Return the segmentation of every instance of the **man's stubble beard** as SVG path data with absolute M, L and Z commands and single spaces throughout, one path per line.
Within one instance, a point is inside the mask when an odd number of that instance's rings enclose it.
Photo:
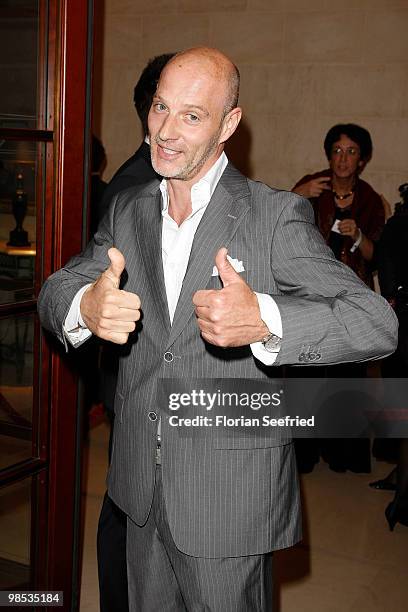
M 193 157 L 184 167 L 175 172 L 177 174 L 163 174 L 155 163 L 152 154 L 151 157 L 152 166 L 156 173 L 167 179 L 186 180 L 190 180 L 196 176 L 207 161 L 211 157 L 218 147 L 218 142 L 222 129 L 222 123 L 217 132 L 213 136 L 208 144 L 201 157 L 198 161 Z M 162 144 L 158 135 L 154 138 L 156 145 Z

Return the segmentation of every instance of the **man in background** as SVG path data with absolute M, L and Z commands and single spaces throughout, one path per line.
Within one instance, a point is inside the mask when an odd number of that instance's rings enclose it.
M 99 520 L 97 540 L 99 585 L 100 589 L 100 603 L 102 612 L 128 612 L 128 596 L 126 558 L 126 516 L 110 498 L 106 493 Z M 150 60 L 144 69 L 134 89 L 134 104 L 143 128 L 144 140 L 136 151 L 116 172 L 104 192 L 103 197 L 98 206 L 98 223 L 106 212 L 113 197 L 122 190 L 147 183 L 160 176 L 152 169 L 148 136 L 147 117 L 162 69 L 174 54 L 159 55 Z M 111 445 L 114 423 L 114 401 L 118 370 L 120 347 L 107 342 L 103 348 L 101 359 L 101 396 L 111 424 L 111 433 L 109 447 L 109 458 L 111 454 Z

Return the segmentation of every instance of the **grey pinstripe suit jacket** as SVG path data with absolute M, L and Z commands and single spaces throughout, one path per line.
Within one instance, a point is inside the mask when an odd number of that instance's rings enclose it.
M 272 295 L 279 306 L 283 324 L 283 341 L 276 365 L 307 363 L 308 347 L 319 347 L 320 364 L 325 364 L 378 358 L 393 351 L 396 343 L 396 318 L 386 302 L 360 282 L 353 272 L 334 259 L 315 226 L 311 206 L 295 194 L 275 190 L 246 178 L 229 164 L 215 191 L 196 233 L 185 278 L 172 325 L 169 320 L 161 259 L 161 200 L 158 181 L 122 192 L 116 196 L 95 237 L 85 251 L 48 279 L 40 295 L 39 310 L 43 325 L 62 339 L 61 329 L 72 299 L 81 286 L 97 278 L 108 266 L 107 249 L 114 244 L 126 258 L 125 290 L 137 293 L 141 299 L 143 316 L 139 330 L 121 357 L 115 404 L 116 415 L 112 463 L 108 477 L 109 495 L 139 526 L 146 522 L 153 496 L 157 423 L 148 419 L 149 410 L 157 411 L 156 387 L 159 377 L 184 377 L 265 378 L 274 376 L 274 367 L 266 368 L 254 359 L 249 347 L 222 349 L 204 344 L 195 321 L 192 294 L 200 288 L 219 287 L 219 278 L 211 276 L 216 252 L 222 246 L 228 247 L 231 257 L 242 260 L 245 270 L 242 274 L 254 290 Z M 298 485 L 292 444 L 268 438 L 212 438 L 210 433 L 195 439 L 181 437 L 162 415 L 162 466 L 164 493 L 169 522 L 174 540 L 180 550 L 192 556 L 213 557 L 256 554 L 293 545 L 301 536 Z M 175 356 L 171 363 L 162 359 L 167 350 Z

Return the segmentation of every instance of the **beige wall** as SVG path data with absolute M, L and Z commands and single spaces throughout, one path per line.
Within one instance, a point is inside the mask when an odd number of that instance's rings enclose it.
M 393 203 L 398 199 L 397 186 L 408 178 L 408 0 L 228 0 L 105 0 L 105 16 L 99 33 L 102 40 L 102 69 L 96 72 L 96 82 L 101 81 L 102 93 L 95 117 L 95 131 L 102 137 L 109 161 L 103 178 L 109 179 L 113 172 L 135 149 L 141 138 L 140 126 L 132 104 L 132 89 L 147 60 L 155 55 L 201 44 L 219 47 L 237 63 L 242 75 L 241 98 L 245 121 L 240 138 L 234 140 L 232 158 L 255 178 L 277 187 L 288 188 L 303 174 L 326 166 L 322 143 L 328 129 L 337 122 L 356 122 L 370 129 L 374 145 L 374 156 L 364 173 L 366 179 Z

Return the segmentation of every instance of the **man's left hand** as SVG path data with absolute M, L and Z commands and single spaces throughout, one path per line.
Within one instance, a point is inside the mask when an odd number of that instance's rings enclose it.
M 224 288 L 217 290 L 201 290 L 196 292 L 193 297 L 198 325 L 204 340 L 214 345 L 222 347 L 234 347 L 247 345 L 259 341 L 269 333 L 269 329 L 261 318 L 257 297 L 253 291 L 234 269 L 227 257 L 227 249 L 223 247 L 218 252 L 215 258 L 215 264 Z

